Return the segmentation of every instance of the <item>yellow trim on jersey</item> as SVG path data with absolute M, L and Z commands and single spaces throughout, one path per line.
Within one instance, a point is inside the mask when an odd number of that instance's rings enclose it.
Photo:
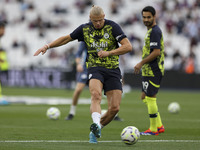
M 150 82 L 154 87 L 159 88 L 161 86 L 159 85 L 158 85 L 149 80 L 149 84 Z

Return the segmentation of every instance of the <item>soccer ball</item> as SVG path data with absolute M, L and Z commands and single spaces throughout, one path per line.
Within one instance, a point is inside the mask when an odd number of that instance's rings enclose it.
M 47 110 L 46 114 L 49 119 L 56 120 L 60 117 L 61 114 L 59 109 L 55 107 L 51 107 Z
M 169 104 L 168 107 L 168 111 L 171 113 L 178 113 L 180 111 L 180 107 L 179 103 L 175 102 L 173 102 Z
M 128 145 L 132 145 L 136 143 L 138 141 L 140 137 L 140 133 L 138 129 L 136 127 L 132 126 L 128 126 L 122 130 L 121 135 L 121 139 L 124 143 Z

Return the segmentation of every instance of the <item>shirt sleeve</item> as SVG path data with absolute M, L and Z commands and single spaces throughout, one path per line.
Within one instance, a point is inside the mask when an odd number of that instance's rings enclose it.
M 78 39 L 78 41 L 83 41 L 84 40 L 83 35 L 83 25 L 81 25 L 78 27 L 70 34 L 71 38 L 75 40 Z
M 161 43 L 160 44 L 161 38 L 161 33 L 160 32 L 156 30 L 152 30 L 150 37 L 150 48 L 153 49 L 160 49 Z
M 113 34 L 115 38 L 119 43 L 122 39 L 127 37 L 124 33 L 121 28 L 118 24 L 114 23 L 113 28 Z

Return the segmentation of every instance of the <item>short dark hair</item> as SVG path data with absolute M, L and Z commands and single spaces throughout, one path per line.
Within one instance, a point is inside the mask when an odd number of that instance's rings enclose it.
M 145 9 L 144 7 L 141 13 L 143 14 L 143 12 L 151 12 L 152 15 L 155 16 L 156 12 L 154 8 L 155 7 L 150 6 L 146 6 Z

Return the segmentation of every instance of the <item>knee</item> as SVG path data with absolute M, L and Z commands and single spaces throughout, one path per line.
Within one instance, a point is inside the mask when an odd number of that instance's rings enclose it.
M 76 92 L 78 94 L 80 94 L 82 91 L 82 89 L 77 89 Z
M 141 100 L 144 100 L 146 96 L 146 94 L 142 93 L 141 96 Z
M 111 107 L 110 108 L 110 113 L 114 115 L 118 113 L 120 108 L 119 106 L 113 106 Z
M 91 94 L 92 99 L 97 100 L 101 100 L 101 93 L 100 93 L 97 91 L 92 91 Z
M 144 100 L 146 98 L 142 96 L 141 95 L 141 100 Z

